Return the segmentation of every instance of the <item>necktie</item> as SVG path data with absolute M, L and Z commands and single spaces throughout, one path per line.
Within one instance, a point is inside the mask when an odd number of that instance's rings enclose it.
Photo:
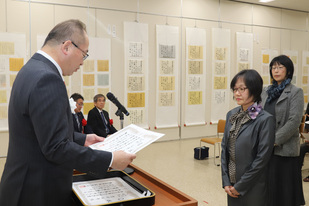
M 79 123 L 78 115 L 77 114 L 73 115 L 75 116 L 78 127 L 78 130 L 81 131 L 80 128 L 80 121 Z
M 108 129 L 107 125 L 103 112 L 100 112 L 104 126 L 105 126 L 106 131 L 107 135 L 109 133 L 109 129 Z

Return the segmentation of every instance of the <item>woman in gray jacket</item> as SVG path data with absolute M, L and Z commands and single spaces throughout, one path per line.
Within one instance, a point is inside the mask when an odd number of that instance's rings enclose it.
M 260 104 L 261 100 L 261 94 L 263 86 L 263 80 L 256 70 L 244 70 L 235 75 L 230 86 L 234 94 L 234 98 L 239 106 L 229 111 L 226 117 L 226 123 L 222 145 L 221 168 L 222 166 L 222 182 L 224 190 L 227 194 L 229 206 L 268 206 L 267 179 L 268 172 L 267 167 L 273 150 L 275 130 L 275 122 L 274 117 L 267 112 L 263 110 Z
M 305 205 L 302 189 L 301 172 L 298 165 L 298 159 L 300 148 L 299 127 L 303 113 L 304 105 L 304 101 L 303 90 L 293 85 L 291 81 L 293 77 L 294 69 L 293 63 L 290 58 L 284 55 L 280 55 L 272 60 L 270 64 L 270 75 L 273 81 L 272 85 L 264 89 L 262 93 L 262 104 L 265 110 L 275 116 L 276 122 L 276 128 L 274 150 L 270 163 L 270 173 L 269 177 L 270 187 L 270 196 L 272 200 L 271 206 L 294 206 Z

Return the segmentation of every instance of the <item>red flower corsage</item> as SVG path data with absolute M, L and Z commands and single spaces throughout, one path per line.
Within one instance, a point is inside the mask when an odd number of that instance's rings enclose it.
M 82 119 L 82 126 L 86 126 L 87 125 L 87 121 L 84 119 Z
M 113 119 L 111 119 L 109 121 L 111 126 L 112 124 L 113 126 Z

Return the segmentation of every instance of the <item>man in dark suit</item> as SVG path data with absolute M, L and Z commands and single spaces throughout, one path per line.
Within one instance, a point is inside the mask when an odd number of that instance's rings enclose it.
M 78 93 L 73 93 L 70 98 L 72 98 L 76 103 L 76 107 L 74 110 L 74 114 L 72 110 L 73 121 L 74 131 L 77 132 L 88 134 L 90 134 L 94 133 L 89 125 L 85 119 L 83 114 L 80 110 L 84 107 L 83 106 L 84 99 L 82 95 Z
M 86 30 L 86 25 L 78 20 L 68 20 L 55 26 L 48 35 L 41 50 L 34 54 L 18 74 L 13 85 L 9 105 L 9 145 L 6 163 L 0 185 L 0 206 L 66 206 L 71 205 L 72 183 L 72 174 L 73 168 L 83 172 L 94 174 L 101 177 L 105 175 L 108 168 L 124 169 L 136 156 L 122 151 L 110 152 L 94 150 L 86 146 L 105 139 L 94 134 L 74 133 L 72 116 L 66 88 L 62 76 L 71 75 L 78 70 L 88 56 L 89 39 Z
M 301 171 L 304 161 L 304 160 L 306 153 L 309 153 L 309 140 L 305 140 L 305 143 L 301 144 L 300 146 L 300 150 L 299 161 L 300 169 Z M 303 181 L 305 182 L 309 182 L 309 176 L 308 176 L 304 178 Z
M 117 132 L 117 131 L 111 123 L 110 125 L 110 121 L 108 112 L 104 110 L 103 109 L 105 105 L 106 97 L 102 94 L 98 94 L 94 96 L 94 103 L 95 107 L 91 110 L 89 111 L 87 121 L 94 133 L 100 136 L 105 137 L 114 133 Z

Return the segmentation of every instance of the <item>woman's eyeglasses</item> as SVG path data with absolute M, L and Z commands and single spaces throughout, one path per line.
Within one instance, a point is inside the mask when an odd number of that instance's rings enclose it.
M 238 91 L 240 93 L 244 93 L 244 91 L 248 88 L 246 87 L 242 87 L 238 88 L 233 88 L 233 93 L 236 93 Z

